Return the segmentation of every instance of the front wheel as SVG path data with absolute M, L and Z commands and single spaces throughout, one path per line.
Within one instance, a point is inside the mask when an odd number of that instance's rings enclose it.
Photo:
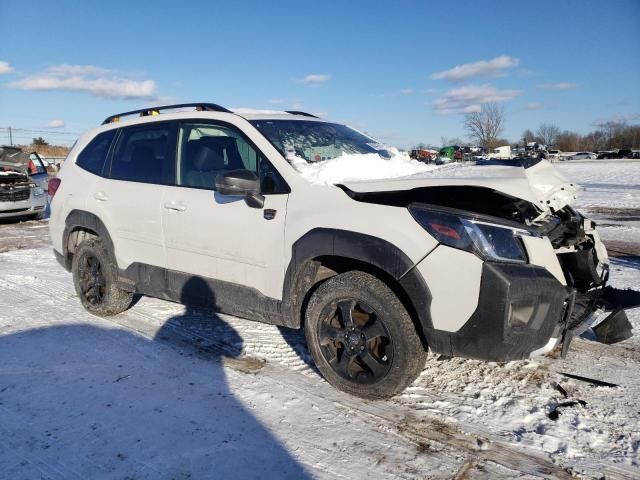
M 323 283 L 312 295 L 307 306 L 305 324 L 305 334 L 309 350 L 318 368 L 327 381 L 335 387 L 353 395 L 369 399 L 388 398 L 402 391 L 417 377 L 424 367 L 427 354 L 408 312 L 391 289 L 378 278 L 360 271 L 351 271 L 331 278 Z

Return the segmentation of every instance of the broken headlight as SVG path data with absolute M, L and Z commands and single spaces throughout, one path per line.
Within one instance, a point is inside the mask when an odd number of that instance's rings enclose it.
M 493 217 L 489 220 L 480 216 L 469 215 L 462 212 L 437 207 L 431 208 L 412 204 L 408 209 L 416 221 L 440 243 L 455 248 L 471 252 L 486 260 L 515 263 L 527 263 L 527 255 L 521 239 L 522 235 L 536 235 L 535 232 L 519 227 L 501 223 L 495 223 Z

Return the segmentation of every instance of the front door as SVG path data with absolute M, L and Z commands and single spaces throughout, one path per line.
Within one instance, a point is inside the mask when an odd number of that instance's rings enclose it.
M 242 133 L 231 125 L 209 121 L 181 122 L 178 129 L 176 185 L 167 189 L 163 204 L 164 237 L 169 268 L 181 272 L 253 288 L 264 295 L 277 298 L 281 296 L 283 269 L 284 231 L 288 193 L 288 187 L 266 159 Z M 265 199 L 264 208 L 253 208 L 242 198 L 222 195 L 215 191 L 215 178 L 220 172 L 247 168 L 262 178 L 262 188 Z

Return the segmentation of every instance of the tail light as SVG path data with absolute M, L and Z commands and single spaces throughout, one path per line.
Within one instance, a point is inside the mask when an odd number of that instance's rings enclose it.
M 48 184 L 48 194 L 51 198 L 52 199 L 57 191 L 61 183 L 61 179 L 56 177 L 49 179 Z

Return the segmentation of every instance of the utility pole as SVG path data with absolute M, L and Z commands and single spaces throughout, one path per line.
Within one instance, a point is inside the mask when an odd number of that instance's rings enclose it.
M 12 137 L 12 127 L 9 126 L 8 129 L 9 135 L 10 145 L 13 146 Z

